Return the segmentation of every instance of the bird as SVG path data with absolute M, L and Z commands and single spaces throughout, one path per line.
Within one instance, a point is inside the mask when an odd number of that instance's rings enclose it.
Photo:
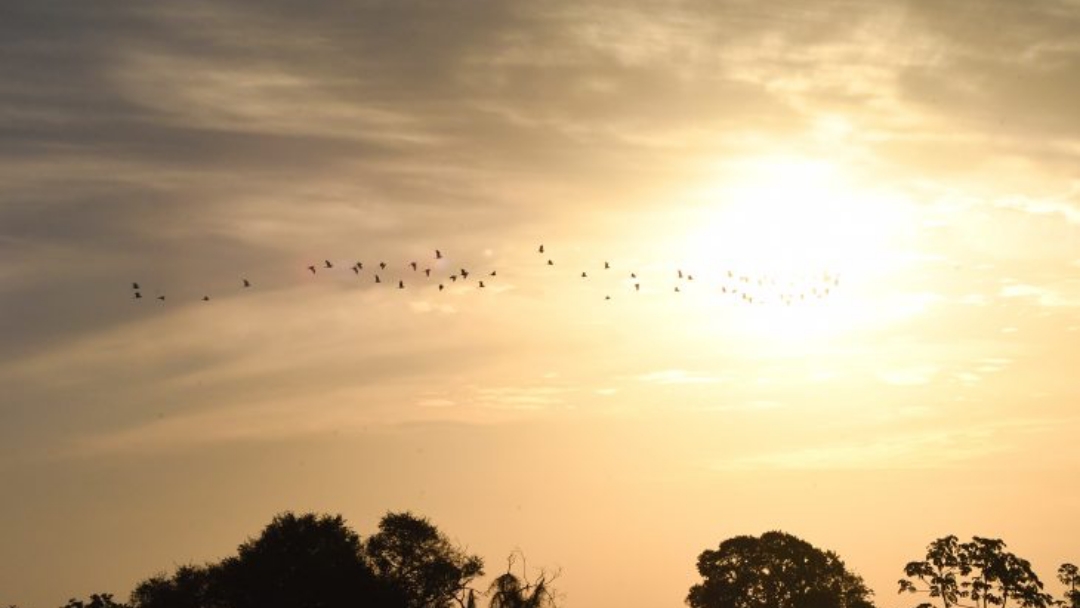
M 328 260 L 324 260 L 324 264 L 325 268 L 329 268 L 328 269 L 333 267 L 332 263 Z
M 379 265 L 380 269 L 385 269 L 387 265 L 385 262 L 380 262 Z
M 605 298 L 605 300 L 609 300 L 611 299 L 610 295 L 606 295 Z
M 404 289 L 404 284 L 403 280 L 399 280 L 398 287 L 400 289 Z
M 142 297 L 141 293 L 136 291 L 134 294 L 134 299 L 141 299 Z
M 204 296 L 202 299 L 202 301 L 209 301 L 210 299 L 210 297 L 208 296 Z
M 443 257 L 442 252 L 438 249 L 436 249 L 435 252 L 435 259 L 442 259 Z
M 635 291 L 640 291 L 640 284 L 638 283 L 634 283 Z
M 683 272 L 681 269 L 679 270 L 677 270 L 678 276 L 680 279 L 684 277 Z
M 250 287 L 252 285 L 251 284 L 248 279 L 244 278 L 243 281 L 243 287 L 246 288 Z
M 457 278 L 457 275 L 452 275 L 449 277 L 452 281 L 456 282 Z
M 548 267 L 549 266 L 553 266 L 554 264 L 553 260 L 549 259 L 547 262 Z
M 314 265 L 311 265 L 307 267 L 308 269 L 313 275 L 316 274 L 316 269 Z
M 413 261 L 414 262 L 410 262 L 409 266 L 410 265 L 413 271 L 416 271 L 417 269 L 417 262 Z
M 481 279 L 478 283 L 478 287 L 480 288 L 484 288 L 485 286 L 484 282 Z
M 381 279 L 379 275 L 377 273 L 375 276 L 375 283 L 381 283 Z
M 438 286 L 438 288 L 440 291 L 444 290 L 444 286 L 441 282 Z
M 674 289 L 675 292 L 678 293 L 681 291 L 677 285 Z
M 358 267 L 354 265 L 351 269 L 353 270 L 354 274 L 358 275 L 359 273 L 359 269 Z
M 166 299 L 164 295 L 161 295 L 156 297 L 156 299 L 160 301 L 165 301 L 165 299 Z
M 463 279 L 467 279 L 467 278 L 469 274 L 467 270 L 463 268 L 460 270 L 460 274 Z
M 138 283 L 137 282 L 133 282 L 132 285 L 132 289 L 137 290 L 141 289 L 140 288 Z
M 610 265 L 609 262 L 605 261 L 604 264 L 604 269 L 610 269 Z
M 587 278 L 587 273 L 583 271 L 581 274 L 581 278 Z
M 491 275 L 488 275 L 493 277 L 497 275 L 497 272 L 493 270 L 490 274 Z
M 426 277 L 430 277 L 431 269 L 429 268 L 425 268 L 424 272 Z
M 687 280 L 692 281 L 693 281 L 693 276 L 688 274 L 687 276 Z
M 630 276 L 632 278 L 637 278 L 636 273 L 631 273 Z
M 539 253 L 543 254 L 545 251 L 545 249 L 543 244 L 540 244 L 538 251 Z
M 363 263 L 358 261 L 355 266 L 358 270 L 362 270 L 363 268 Z

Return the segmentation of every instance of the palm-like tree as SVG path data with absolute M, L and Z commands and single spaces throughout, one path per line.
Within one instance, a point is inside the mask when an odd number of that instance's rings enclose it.
M 547 580 L 543 576 L 531 583 L 524 579 L 519 578 L 512 573 L 508 572 L 494 579 L 488 590 L 490 597 L 489 608 L 555 608 L 554 599 L 549 589 Z

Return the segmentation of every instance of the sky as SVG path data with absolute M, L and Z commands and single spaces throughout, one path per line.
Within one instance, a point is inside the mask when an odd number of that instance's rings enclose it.
M 383 2 L 304 0 L 152 2 L 16 0 L 0 5 L 0 603 L 43 608 L 103 590 L 124 598 L 138 581 L 182 564 L 220 560 L 283 510 L 341 513 L 363 537 L 392 509 L 421 513 L 499 572 L 512 550 L 555 572 L 565 608 L 655 608 L 683 606 L 699 553 L 732 536 L 781 529 L 838 554 L 868 582 L 882 608 L 918 603 L 895 593 L 904 566 L 941 535 L 1001 537 L 1050 584 L 1059 563 L 1080 560 L 1080 413 L 1080 162 L 1080 4 L 1072 0 L 709 1 Z

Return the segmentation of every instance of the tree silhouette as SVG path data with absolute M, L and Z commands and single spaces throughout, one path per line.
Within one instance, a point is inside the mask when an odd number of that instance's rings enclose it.
M 521 578 L 511 572 L 515 561 L 513 554 L 508 560 L 507 572 L 496 578 L 489 587 L 487 593 L 490 597 L 489 608 L 555 608 L 555 602 L 548 575 L 542 572 L 536 580 L 529 582 L 523 561 Z
M 460 606 L 466 606 L 470 596 L 468 585 L 471 580 L 483 573 L 483 562 L 480 557 L 466 554 L 463 550 L 455 546 L 427 519 L 407 513 L 389 513 L 380 521 L 379 532 L 369 537 L 365 545 L 367 557 L 376 575 L 404 596 L 406 608 L 444 608 L 456 602 Z
M 1080 568 L 1070 563 L 1066 563 L 1061 565 L 1057 572 L 1059 581 L 1068 588 L 1065 593 L 1065 601 L 1061 603 L 1068 608 L 1080 608 L 1080 576 Z
M 706 550 L 698 557 L 697 568 L 704 581 L 691 587 L 686 602 L 693 608 L 872 608 L 871 593 L 860 577 L 848 571 L 840 558 L 832 551 L 823 551 L 796 537 L 779 531 L 766 532 L 759 538 L 751 536 L 739 536 L 723 541 L 717 550 Z
M 71 599 L 61 608 L 128 608 L 126 605 L 114 602 L 112 594 L 91 594 L 89 603 L 76 599 Z
M 925 593 L 941 602 L 943 608 L 962 605 L 962 600 L 970 599 L 974 606 L 984 608 L 991 606 L 1007 608 L 1012 602 L 1021 608 L 1047 608 L 1053 604 L 1051 596 L 1043 592 L 1043 585 L 1027 561 L 1005 550 L 1006 545 L 1003 540 L 978 537 L 967 543 L 959 543 L 957 537 L 951 535 L 931 541 L 924 560 L 910 562 L 903 568 L 907 578 L 899 580 L 899 593 Z M 933 608 L 933 602 L 921 602 L 917 608 Z
M 171 577 L 160 575 L 140 583 L 132 594 L 133 608 L 352 608 L 359 606 L 370 608 L 405 608 L 404 597 L 393 588 L 377 578 L 367 562 L 359 536 L 346 526 L 342 516 L 284 513 L 275 517 L 257 538 L 251 539 L 239 546 L 237 555 L 207 566 L 183 566 Z

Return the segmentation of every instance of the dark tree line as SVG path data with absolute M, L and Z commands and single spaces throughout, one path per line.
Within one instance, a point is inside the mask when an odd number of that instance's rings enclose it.
M 492 608 L 547 608 L 554 603 L 542 575 L 537 583 L 507 571 L 483 594 L 470 586 L 484 571 L 483 559 L 455 545 L 428 520 L 409 513 L 388 513 L 380 522 L 378 532 L 363 540 L 347 526 L 341 516 L 284 513 L 275 517 L 259 536 L 240 545 L 237 554 L 214 564 L 181 566 L 172 574 L 163 573 L 138 583 L 127 604 L 116 602 L 110 594 L 95 594 L 87 601 L 72 599 L 62 608 L 475 608 L 485 594 Z
M 507 569 L 482 592 L 472 585 L 484 572 L 483 560 L 453 543 L 427 519 L 407 513 L 388 513 L 379 523 L 378 531 L 363 541 L 339 516 L 286 513 L 276 516 L 260 535 L 241 544 L 235 555 L 210 564 L 181 566 L 171 574 L 163 573 L 138 583 L 127 603 L 117 602 L 110 594 L 94 594 L 87 600 L 72 599 L 63 608 L 476 608 L 485 600 L 489 608 L 556 608 L 556 595 L 551 585 L 554 577 L 544 572 L 530 581 L 522 558 L 521 575 L 513 573 L 517 556 L 511 555 Z M 773 530 L 758 537 L 737 535 L 698 555 L 697 569 L 703 580 L 691 587 L 685 601 L 692 608 L 874 608 L 872 594 L 861 577 L 849 570 L 836 553 L 819 549 L 792 535 Z M 906 563 L 898 592 L 925 596 L 918 608 L 1080 608 L 1080 568 L 1067 562 L 1056 574 L 1065 590 L 1063 599 L 1053 599 L 1027 561 L 1008 551 L 1003 540 L 979 537 L 963 543 L 953 535 L 931 541 L 923 560 Z

